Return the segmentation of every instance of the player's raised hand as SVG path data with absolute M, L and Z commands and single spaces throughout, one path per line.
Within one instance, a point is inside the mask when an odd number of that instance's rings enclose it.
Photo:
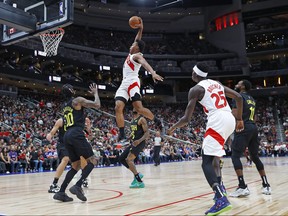
M 138 28 L 143 29 L 143 21 L 141 17 L 138 17 L 140 22 L 139 24 L 135 24 L 135 27 Z
M 88 91 L 89 93 L 94 94 L 92 95 L 98 94 L 98 88 L 96 83 L 92 83 L 92 85 L 91 83 L 89 87 L 90 91 Z

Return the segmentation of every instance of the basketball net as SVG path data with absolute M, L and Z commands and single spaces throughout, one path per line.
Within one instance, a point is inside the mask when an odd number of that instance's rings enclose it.
M 40 36 L 42 43 L 43 43 L 44 51 L 45 52 L 47 57 L 56 56 L 57 54 L 58 47 L 61 40 L 65 32 L 64 29 L 60 28 L 59 28 L 55 30 L 50 30 L 44 33 L 41 33 Z

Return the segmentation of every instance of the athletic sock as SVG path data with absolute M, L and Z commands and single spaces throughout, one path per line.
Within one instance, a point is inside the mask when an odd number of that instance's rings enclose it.
M 53 185 L 54 183 L 55 185 L 59 182 L 57 181 L 60 179 L 55 177 L 53 181 Z
M 238 176 L 239 186 L 241 188 L 246 188 L 246 186 L 243 175 L 242 176 Z
M 60 188 L 59 192 L 65 192 L 66 189 L 68 185 L 76 174 L 77 172 L 77 170 L 76 170 L 72 168 L 73 169 L 70 169 L 66 175 L 64 180 Z
M 77 181 L 76 185 L 80 187 L 81 187 L 83 183 L 88 176 L 91 172 L 93 170 L 94 166 L 93 164 L 89 162 L 82 171 L 81 178 Z
M 263 187 L 269 186 L 269 183 L 268 183 L 266 175 L 262 175 L 264 176 L 261 176 L 262 182 Z
M 138 182 L 142 182 L 141 178 L 140 177 L 138 172 L 135 176 L 135 177 Z
M 221 191 L 223 190 L 221 190 L 219 185 L 215 185 L 217 186 L 213 186 L 213 190 L 215 193 L 217 198 L 220 198 L 224 196 L 223 192 Z

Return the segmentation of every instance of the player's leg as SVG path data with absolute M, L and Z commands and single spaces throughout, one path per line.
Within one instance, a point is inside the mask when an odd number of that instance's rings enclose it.
M 221 188 L 220 184 L 218 183 L 217 176 L 215 170 L 213 166 L 213 161 L 215 157 L 216 156 L 205 155 L 203 152 L 202 157 L 202 169 L 208 183 L 213 190 L 215 194 L 216 198 L 215 203 L 209 210 L 205 212 L 206 215 L 209 214 L 217 215 L 225 211 L 229 211 L 232 207 L 230 203 Z
M 228 195 L 232 197 L 238 197 L 247 196 L 251 193 L 250 192 L 245 182 L 243 174 L 243 166 L 240 158 L 243 154 L 246 148 L 246 146 L 250 139 L 251 135 L 249 134 L 250 132 L 249 128 L 245 128 L 242 132 L 234 134 L 234 139 L 232 142 L 232 153 L 231 157 L 235 172 L 238 178 L 238 186 L 236 190 L 232 193 Z
M 136 92 L 132 98 L 131 97 L 133 106 L 140 115 L 142 115 L 150 120 L 155 122 L 156 127 L 160 128 L 158 129 L 161 130 L 162 130 L 163 126 L 163 124 L 160 119 L 159 119 L 152 113 L 150 109 L 143 107 L 143 105 L 141 99 L 141 95 L 137 93 Z
M 80 157 L 78 156 L 74 146 L 75 144 L 75 138 L 73 135 L 75 135 L 75 134 L 74 130 L 69 130 L 65 133 L 64 137 L 64 141 L 65 147 L 68 152 L 71 162 L 72 162 L 71 167 L 71 168 L 67 173 L 64 179 L 62 184 L 61 184 L 59 192 L 55 193 L 54 197 L 52 198 L 60 201 L 65 202 L 73 201 L 73 198 L 67 196 L 67 195 L 65 192 L 68 185 L 76 174 L 80 168 Z M 84 137 L 84 133 L 82 131 L 82 133 Z M 76 143 L 76 144 L 80 144 L 78 143 Z
M 91 146 L 86 139 L 83 133 L 81 137 L 80 134 L 77 136 L 77 140 L 75 140 L 75 143 L 78 143 L 76 150 L 77 154 L 80 159 L 80 163 L 82 170 L 81 176 L 74 186 L 72 186 L 69 190 L 71 193 L 77 196 L 77 198 L 83 201 L 87 201 L 87 198 L 86 198 L 82 189 L 82 185 L 92 171 L 97 162 L 96 156 L 94 154 Z
M 225 186 L 224 185 L 222 179 L 222 173 L 221 171 L 223 167 L 224 162 L 222 161 L 220 157 L 216 157 L 215 155 L 213 162 L 212 161 L 213 165 L 217 178 L 217 180 L 225 196 L 227 195 Z M 216 200 L 216 193 L 213 199 L 215 202 Z
M 50 185 L 50 189 L 48 191 L 49 193 L 53 193 L 58 192 L 60 188 L 57 184 L 58 184 L 59 179 L 64 171 L 66 167 L 69 162 L 68 151 L 65 149 L 64 144 L 59 144 L 59 142 L 57 146 L 59 146 L 63 145 L 63 147 L 57 147 L 58 153 L 58 157 L 60 161 L 60 163 L 57 168 L 55 174 L 52 184 Z
M 130 188 L 144 188 L 145 186 L 145 185 L 142 180 L 142 179 L 144 176 L 143 174 L 138 172 L 135 165 L 134 161 L 137 156 L 138 156 L 145 146 L 145 141 L 143 141 L 143 142 L 136 146 L 131 146 L 130 152 L 129 153 L 126 158 L 126 161 L 128 165 L 130 170 L 134 175 L 134 179 L 131 183 Z
M 129 99 L 128 91 L 128 87 L 126 83 L 122 83 L 116 92 L 115 97 L 115 111 L 116 123 L 119 129 L 119 134 L 118 139 L 119 141 L 125 139 L 126 139 L 125 130 L 125 124 L 124 111 L 125 105 Z
M 253 136 L 250 143 L 248 147 L 250 155 L 251 160 L 254 162 L 257 169 L 262 180 L 262 187 L 263 185 L 262 193 L 270 196 L 272 191 L 270 185 L 268 182 L 266 174 L 263 163 L 262 162 L 260 159 L 258 154 L 259 150 L 259 146 L 260 144 L 258 138 L 258 131 L 255 125 L 255 131 L 253 132 Z
M 131 146 L 126 147 L 125 149 L 119 157 L 119 162 L 124 165 L 128 170 L 129 168 L 129 166 L 126 160 L 127 157 L 130 152 Z

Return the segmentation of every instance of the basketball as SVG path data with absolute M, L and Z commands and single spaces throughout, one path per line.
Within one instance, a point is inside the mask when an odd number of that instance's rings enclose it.
M 131 28 L 136 29 L 138 28 L 138 26 L 134 26 L 140 24 L 141 22 L 141 21 L 138 16 L 132 16 L 129 20 L 129 24 Z

